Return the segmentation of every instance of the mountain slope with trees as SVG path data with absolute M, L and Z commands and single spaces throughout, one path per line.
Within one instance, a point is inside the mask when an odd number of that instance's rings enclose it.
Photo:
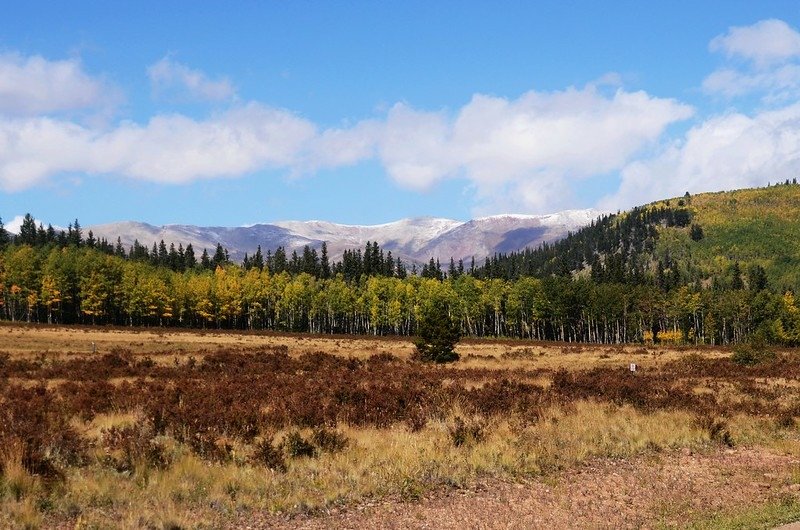
M 795 181 L 787 182 L 762 188 L 690 195 L 656 202 L 618 214 L 602 216 L 588 226 L 568 235 L 562 240 L 533 249 L 492 256 L 475 272 L 479 276 L 508 279 L 526 276 L 566 275 L 587 276 L 598 282 L 641 284 L 649 280 L 664 288 L 699 283 L 703 287 L 724 287 L 744 282 L 768 283 L 783 291 L 800 289 L 800 188 Z

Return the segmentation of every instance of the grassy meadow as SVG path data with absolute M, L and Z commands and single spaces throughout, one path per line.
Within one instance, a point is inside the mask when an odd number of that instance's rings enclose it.
M 459 343 L 460 362 L 439 367 L 411 360 L 413 345 L 406 340 L 359 337 L 100 329 L 4 325 L 0 333 L 0 526 L 12 528 L 214 528 L 234 525 L 257 514 L 276 524 L 297 517 L 315 518 L 378 500 L 412 504 L 431 495 L 500 483 L 559 482 L 559 477 L 596 461 L 634 461 L 688 454 L 716 455 L 745 448 L 797 462 L 800 457 L 800 358 L 794 350 L 778 351 L 776 357 L 756 366 L 736 366 L 725 349 L 627 346 L 611 347 L 513 341 L 472 340 Z M 756 519 L 764 524 L 800 518 L 800 464 L 791 464 L 770 478 L 770 493 L 754 491 L 721 510 L 693 513 L 691 523 L 703 528 Z M 667 503 L 652 514 L 651 526 L 681 521 L 682 505 Z

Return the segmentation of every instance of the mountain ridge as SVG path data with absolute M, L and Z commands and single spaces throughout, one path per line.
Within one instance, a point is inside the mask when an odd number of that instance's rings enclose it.
M 162 240 L 168 245 L 191 244 L 198 253 L 205 248 L 211 253 L 218 243 L 227 249 L 232 259 L 241 260 L 245 253 L 252 255 L 260 245 L 263 253 L 283 246 L 288 252 L 299 251 L 306 245 L 318 249 L 326 242 L 331 259 L 339 259 L 345 250 L 363 248 L 368 241 L 376 241 L 386 251 L 408 262 L 423 263 L 431 259 L 480 260 L 497 252 L 507 252 L 561 239 L 570 232 L 589 224 L 603 212 L 593 209 L 565 211 L 542 215 L 501 214 L 462 221 L 436 217 L 415 217 L 374 225 L 352 225 L 320 220 L 261 223 L 233 227 L 178 224 L 154 225 L 139 221 L 125 221 L 87 226 L 85 232 L 91 230 L 94 236 L 114 242 L 119 238 L 126 248 L 136 240 L 143 245 L 149 246 Z

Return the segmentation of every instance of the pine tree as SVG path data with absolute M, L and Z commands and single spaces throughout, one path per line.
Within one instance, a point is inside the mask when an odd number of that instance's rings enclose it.
M 446 304 L 440 300 L 436 300 L 423 310 L 418 325 L 418 337 L 415 343 L 417 350 L 417 356 L 420 360 L 428 362 L 444 363 L 456 361 L 459 357 L 454 348 L 461 336 L 459 323 L 450 316 Z
M 37 229 L 37 233 L 36 242 L 38 246 L 43 246 L 48 243 L 47 238 L 47 234 L 41 222 Z
M 81 227 L 77 217 L 72 225 L 72 230 L 68 235 L 69 240 L 69 244 L 77 246 L 81 246 L 83 242 Z
M 404 264 L 400 258 L 397 258 L 395 267 L 396 275 L 401 280 L 406 278 L 408 273 L 406 268 Z
M 174 271 L 178 271 L 180 267 L 178 253 L 175 247 L 174 243 L 171 243 L 167 255 L 167 262 L 170 269 Z
M 458 277 L 458 273 L 456 267 L 454 259 L 451 256 L 447 275 L 448 275 L 449 278 L 454 279 Z
M 190 270 L 194 269 L 197 265 L 196 257 L 194 251 L 193 247 L 190 242 L 185 249 L 184 258 L 184 270 Z
M 259 270 L 263 270 L 264 266 L 264 261 L 261 248 L 259 244 L 257 250 L 253 257 L 252 262 L 253 266 L 259 269 Z
M 750 290 L 756 292 L 761 291 L 767 288 L 768 282 L 765 269 L 761 266 L 756 264 L 756 265 L 751 266 L 748 272 L 748 284 Z
M 383 276 L 391 277 L 395 276 L 395 264 L 393 256 L 391 251 L 388 251 L 384 261 L 383 272 Z
M 693 241 L 698 241 L 703 240 L 704 234 L 703 230 L 701 226 L 697 224 L 692 224 L 690 230 L 690 236 Z
M 121 242 L 121 237 L 118 236 L 116 244 L 114 248 L 114 253 L 116 256 L 124 259 L 126 257 L 124 248 Z
M 733 264 L 731 271 L 732 278 L 731 285 L 732 290 L 740 290 L 744 288 L 744 286 L 741 274 L 741 268 L 738 261 Z
M 35 222 L 31 214 L 27 213 L 24 217 L 21 225 L 17 239 L 18 243 L 34 246 L 36 245 L 36 227 Z
M 159 242 L 158 251 L 158 264 L 164 266 L 169 265 L 169 253 L 166 245 L 163 239 Z
M 177 270 L 183 273 L 186 269 L 185 266 L 186 254 L 185 250 L 182 245 L 182 243 L 179 243 L 177 254 Z
M 9 244 L 10 240 L 10 235 L 5 228 L 1 217 L 0 219 L 0 250 L 2 250 Z
M 321 247 L 320 275 L 322 279 L 327 279 L 331 277 L 331 268 L 328 255 L 327 244 L 324 240 Z
M 226 251 L 219 242 L 216 247 L 215 253 L 212 262 L 212 270 L 219 266 L 223 265 L 227 262 Z
M 278 273 L 283 272 L 287 270 L 288 266 L 285 250 L 284 248 L 279 246 L 276 250 L 272 259 L 272 267 L 270 270 L 271 273 Z
M 208 254 L 207 249 L 204 248 L 201 257 L 200 264 L 203 269 L 208 270 L 213 270 L 211 261 Z

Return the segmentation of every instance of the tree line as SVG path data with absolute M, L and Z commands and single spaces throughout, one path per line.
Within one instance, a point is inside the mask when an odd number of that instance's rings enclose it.
M 486 261 L 492 269 L 452 263 L 445 269 L 433 259 L 418 272 L 414 264 L 410 270 L 375 243 L 368 243 L 364 250 L 347 251 L 341 261 L 330 263 L 325 246 L 319 255 L 310 247 L 288 257 L 283 249 L 246 257 L 241 264 L 232 263 L 222 247 L 192 264 L 193 249 L 155 244 L 155 251 L 136 244 L 128 251 L 82 234 L 78 221 L 60 233 L 32 225 L 32 217 L 26 228 L 13 238 L 0 226 L 0 317 L 11 321 L 296 331 L 325 333 L 416 335 L 420 318 L 431 306 L 444 307 L 467 337 L 504 337 L 612 344 L 628 342 L 669 340 L 677 343 L 724 344 L 739 342 L 756 332 L 774 343 L 800 344 L 800 306 L 792 293 L 772 291 L 761 268 L 744 271 L 735 263 L 726 276 L 706 285 L 685 282 L 658 263 L 632 276 L 629 260 L 622 260 L 621 273 L 586 274 L 543 272 L 536 276 L 520 272 L 508 275 L 509 260 Z M 646 246 L 654 233 L 636 219 L 620 222 L 609 237 L 608 248 L 624 243 L 624 233 L 642 233 L 646 237 L 628 244 Z M 511 256 L 533 256 L 536 260 L 564 242 Z M 654 212 L 657 222 L 669 222 L 668 212 Z M 589 236 L 580 232 L 566 239 L 580 242 Z M 613 260 L 604 259 L 603 271 L 614 270 Z M 596 224 L 611 222 L 611 216 L 599 219 Z M 678 218 L 690 230 L 689 219 Z

